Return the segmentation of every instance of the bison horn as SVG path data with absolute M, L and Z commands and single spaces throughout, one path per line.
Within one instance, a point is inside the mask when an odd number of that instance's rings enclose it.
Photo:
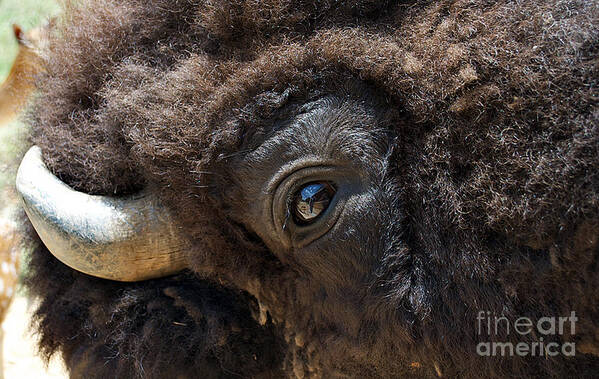
M 50 172 L 42 161 L 40 148 L 34 145 L 25 155 L 17 173 L 16 186 L 27 215 L 41 239 L 53 255 L 71 268 L 96 277 L 121 281 L 139 281 L 173 274 L 185 268 L 187 246 L 165 209 L 161 207 L 156 197 L 144 192 L 126 197 L 93 196 L 73 190 Z

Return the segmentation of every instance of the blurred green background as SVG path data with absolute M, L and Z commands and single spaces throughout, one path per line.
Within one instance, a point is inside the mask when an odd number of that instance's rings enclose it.
M 59 6 L 56 0 L 0 0 L 0 81 L 4 80 L 10 68 L 12 62 L 17 52 L 18 46 L 13 33 L 11 25 L 15 23 L 22 27 L 25 31 L 42 24 L 47 18 L 58 13 Z

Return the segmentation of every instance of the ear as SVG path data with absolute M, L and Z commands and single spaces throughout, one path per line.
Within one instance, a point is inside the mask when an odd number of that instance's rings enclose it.
M 25 36 L 23 31 L 20 26 L 16 25 L 18 24 L 14 24 L 12 25 L 14 34 L 19 44 L 23 44 Z

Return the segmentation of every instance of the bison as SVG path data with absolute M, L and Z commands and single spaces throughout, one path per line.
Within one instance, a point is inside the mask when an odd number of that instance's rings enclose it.
M 44 356 L 62 355 L 72 377 L 166 378 L 171 377 L 465 377 L 593 376 L 599 368 L 599 130 L 598 85 L 599 7 L 597 1 L 571 0 L 313 1 L 87 0 L 67 5 L 48 46 L 36 101 L 30 111 L 31 147 L 21 165 L 16 183 L 33 228 L 27 232 L 34 246 L 26 276 L 27 289 L 40 300 L 35 323 Z

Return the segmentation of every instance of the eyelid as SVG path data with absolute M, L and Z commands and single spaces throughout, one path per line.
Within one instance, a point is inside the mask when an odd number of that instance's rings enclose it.
M 275 173 L 265 188 L 267 192 L 273 194 L 282 182 L 287 178 L 302 170 L 313 168 L 332 168 L 337 167 L 336 162 L 326 161 L 317 156 L 306 156 L 300 160 L 289 162 L 281 167 L 276 174 Z

